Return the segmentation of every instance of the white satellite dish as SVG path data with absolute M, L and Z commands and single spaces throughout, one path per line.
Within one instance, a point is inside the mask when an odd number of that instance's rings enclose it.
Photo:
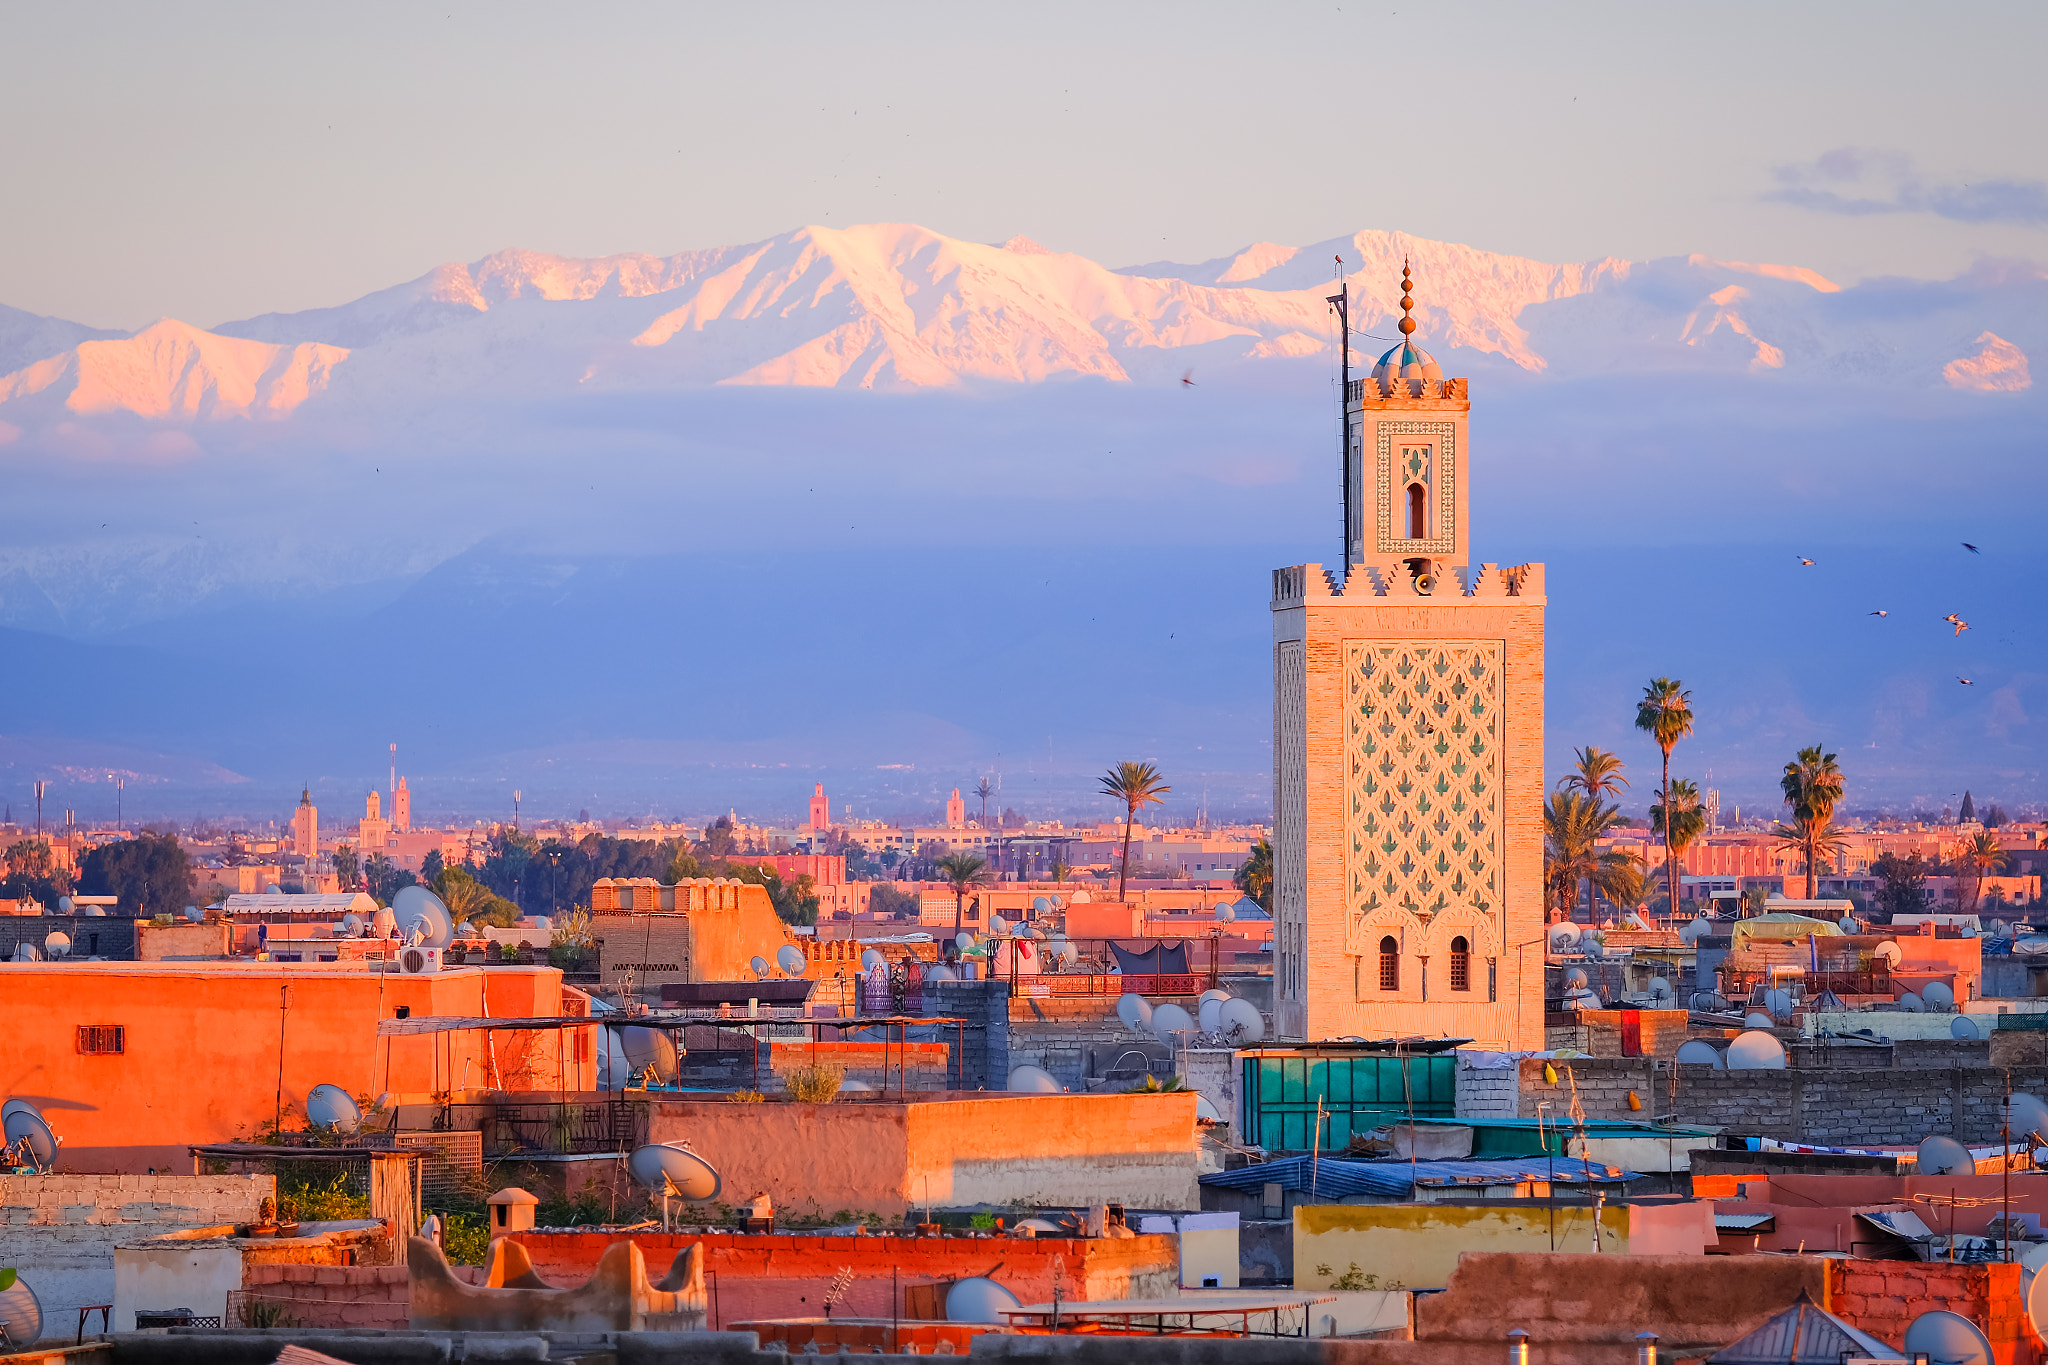
M 948 1321 L 999 1324 L 1007 1324 L 1006 1312 L 1022 1310 L 1023 1305 L 1014 1293 L 986 1277 L 971 1277 L 954 1283 L 945 1298 L 945 1316 Z
M 1765 992 L 1764 1001 L 1765 1008 L 1776 1018 L 1786 1018 L 1792 1013 L 1793 999 L 1789 991 L 1782 989 L 1772 989 Z
M 1121 1022 L 1127 1027 L 1137 1031 L 1146 1031 L 1150 1029 L 1153 1015 L 1152 1007 L 1143 997 L 1134 993 L 1123 993 L 1117 1002 L 1116 1011 Z
M 43 951 L 48 959 L 55 960 L 68 956 L 71 948 L 71 938 L 62 931 L 53 931 L 46 936 L 43 945 Z
M 756 955 L 751 958 L 750 968 L 759 979 L 766 979 L 772 968 L 765 957 Z
M 1078 954 L 1071 943 L 1063 937 L 1056 937 L 1048 943 L 1048 952 L 1051 957 L 1063 965 L 1070 964 Z
M 43 1312 L 37 1296 L 26 1280 L 17 1275 L 14 1283 L 0 1294 L 0 1328 L 4 1328 L 9 1351 L 26 1348 L 41 1336 L 43 1328 Z
M 718 1171 L 701 1157 L 674 1143 L 642 1145 L 633 1150 L 627 1161 L 629 1175 L 636 1183 L 653 1192 L 694 1202 L 702 1202 L 716 1199 L 722 1190 L 722 1180 Z
M 1787 1055 L 1782 1044 L 1773 1034 L 1752 1029 L 1737 1036 L 1728 1047 L 1725 1060 L 1728 1070 L 1753 1070 L 1784 1069 L 1787 1065 Z
M 1194 1031 L 1195 1021 L 1184 1008 L 1176 1004 L 1167 1003 L 1156 1006 L 1152 1011 L 1151 1024 L 1154 1034 L 1164 1044 L 1170 1048 L 1174 1045 L 1178 1034 Z
M 1769 1013 L 1758 1011 L 1751 1011 L 1745 1016 L 1744 1024 L 1745 1028 L 1768 1030 L 1775 1027 L 1776 1021 Z
M 963 953 L 969 951 L 974 945 L 974 936 L 967 931 L 963 930 L 955 934 L 955 945 Z
M 1573 951 L 1581 942 L 1582 931 L 1578 925 L 1567 921 L 1552 925 L 1547 931 L 1547 951 L 1560 953 Z
M 391 909 L 402 934 L 422 947 L 446 949 L 454 940 L 454 925 L 452 917 L 441 899 L 426 887 L 415 884 L 400 889 L 393 899 Z
M 14 962 L 35 962 L 43 959 L 42 950 L 34 944 L 26 942 L 21 942 L 16 945 L 13 956 Z
M 927 969 L 923 974 L 923 981 L 928 984 L 948 982 L 956 982 L 960 979 L 957 973 L 951 968 L 943 964 L 938 964 Z
M 2025 1312 L 2030 1325 L 2037 1336 L 2041 1336 L 2043 1328 L 2048 1326 L 2048 1278 L 2038 1273 L 2044 1264 L 2048 1264 L 2048 1242 L 2029 1247 L 2021 1256 L 2022 1278 L 2026 1283 L 2024 1291 Z
M 1958 1014 L 1953 1018 L 1950 1028 L 1951 1036 L 1956 1039 L 1966 1041 L 1978 1041 L 1982 1039 L 1982 1035 L 1975 1021 L 1965 1014 Z
M 1567 970 L 1564 975 L 1563 984 L 1567 992 L 1588 987 L 1589 977 L 1583 968 L 1574 967 Z
M 1662 976 L 1652 977 L 1647 990 L 1653 1001 L 1667 1003 L 1673 1000 L 1675 994 L 1672 986 L 1668 979 Z
M 1887 969 L 1895 969 L 1903 959 L 1903 952 L 1896 942 L 1886 940 L 1873 947 L 1873 956 L 1882 959 L 1887 965 Z
M 777 950 L 776 962 L 789 977 L 803 976 L 806 966 L 805 956 L 800 948 L 792 944 L 786 944 Z
M 1919 1316 L 1907 1327 L 1901 1349 L 1909 1359 L 1923 1357 L 1940 1365 L 1992 1365 L 1994 1357 L 1988 1337 L 1969 1319 L 1948 1310 L 1934 1310 Z
M 1237 916 L 1234 902 L 1219 902 L 1216 906 L 1214 912 L 1217 921 L 1225 923 L 1234 922 Z
M 1091 903 L 1092 898 L 1089 892 L 1084 889 L 1078 889 L 1073 894 L 1071 898 L 1071 902 L 1077 904 L 1082 904 Z
M 2048 1145 L 2048 1106 L 2035 1096 L 2022 1092 L 2012 1094 L 2009 1118 L 2009 1125 L 2014 1141 L 2018 1142 L 2032 1134 L 2040 1134 L 2040 1141 L 2035 1145 Z
M 1264 1034 L 1264 1021 L 1257 1007 L 1247 1000 L 1234 998 L 1222 1004 L 1219 1014 L 1220 1033 L 1238 1045 L 1248 1045 L 1261 1041 Z
M 189 905 L 184 908 L 184 916 L 188 922 L 203 922 L 203 914 L 196 905 Z
M 990 935 L 1000 937 L 1008 932 L 1009 926 L 1005 917 L 999 914 L 991 914 L 988 921 L 988 927 Z
M 876 949 L 870 948 L 863 952 L 861 961 L 864 971 L 871 971 L 874 967 L 886 964 L 886 957 Z
M 1032 908 L 1034 914 L 1048 914 L 1052 907 L 1049 899 L 1043 895 L 1033 897 Z
M 1931 1009 L 1945 1010 L 1951 1008 L 1955 1003 L 1954 991 L 1947 984 L 1939 981 L 1931 981 L 1923 989 L 1921 994 L 1924 1004 Z
M 1021 1064 L 1010 1069 L 1005 1088 L 1012 1093 L 1053 1094 L 1063 1093 L 1065 1089 L 1050 1073 L 1035 1065 Z
M 1915 1175 L 1929 1175 L 1975 1174 L 1975 1161 L 1968 1148 L 1954 1137 L 1939 1134 L 1926 1137 L 1917 1145 Z
M 313 1087 L 306 1098 L 305 1111 L 309 1125 L 317 1129 L 333 1131 L 345 1135 L 353 1134 L 358 1131 L 362 1118 L 362 1111 L 353 1098 L 342 1088 L 332 1084 L 322 1083 Z
M 11 1149 L 16 1149 L 18 1144 L 24 1144 L 31 1163 L 39 1169 L 46 1169 L 54 1164 L 61 1140 L 54 1133 L 38 1110 L 29 1102 L 17 1099 L 0 1106 L 0 1132 L 4 1132 L 5 1143 Z
M 96 904 L 89 904 L 77 913 L 82 917 L 106 917 L 106 910 L 104 906 Z
M 1205 996 L 1198 1004 L 1197 1020 L 1201 1033 L 1212 1034 L 1219 1032 L 1222 1002 Z
M 651 1068 L 660 1082 L 669 1083 L 675 1081 L 679 1071 L 679 1057 L 673 1038 L 664 1030 L 638 1025 L 627 1025 L 618 1028 L 620 1050 L 632 1072 L 643 1072 Z
M 1689 922 L 1679 930 L 1679 935 L 1682 942 L 1688 944 L 1696 944 L 1698 940 L 1712 934 L 1714 930 L 1711 923 L 1706 917 L 1700 917 Z
M 1204 1092 L 1196 1091 L 1196 1118 L 1198 1122 L 1221 1123 L 1225 1121 L 1223 1114 Z
M 74 913 L 74 902 L 70 896 L 60 896 L 57 901 L 57 913 L 63 915 L 70 915 Z
M 352 937 L 361 935 L 364 925 L 364 921 L 360 913 L 352 913 L 345 915 L 340 924 L 341 930 L 344 935 Z
M 1674 1061 L 1680 1064 L 1702 1065 L 1717 1069 L 1725 1069 L 1725 1062 L 1720 1051 L 1704 1040 L 1692 1039 L 1681 1044 L 1675 1054 Z
M 1910 990 L 1902 990 L 1899 995 L 1897 1002 L 1905 1012 L 1918 1013 L 1925 1012 L 1926 1006 L 1921 996 Z

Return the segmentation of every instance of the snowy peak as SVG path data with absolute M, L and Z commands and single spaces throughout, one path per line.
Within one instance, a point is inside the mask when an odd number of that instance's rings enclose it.
M 283 416 L 329 385 L 334 369 L 349 355 L 345 349 L 319 344 L 283 346 L 217 335 L 165 318 L 131 337 L 85 341 L 67 351 L 0 378 L 0 405 L 19 402 L 82 414 L 125 412 L 152 419 L 206 419 Z

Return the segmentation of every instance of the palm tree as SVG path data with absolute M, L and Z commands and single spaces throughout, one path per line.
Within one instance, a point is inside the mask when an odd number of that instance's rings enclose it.
M 1988 875 L 1997 875 L 2007 864 L 2007 854 L 1999 845 L 1996 836 L 1987 831 L 1978 834 L 1960 849 L 1955 860 L 1959 883 L 1967 881 L 1969 888 L 1968 905 L 1958 903 L 1960 913 L 1974 913 L 1978 903 L 1983 879 Z
M 1621 774 L 1625 764 L 1613 753 L 1591 745 L 1575 750 L 1575 771 L 1560 779 L 1558 787 L 1568 790 L 1576 790 L 1592 798 L 1618 797 L 1621 789 L 1630 784 Z
M 1677 741 L 1691 734 L 1693 723 L 1690 695 L 1677 680 L 1659 677 L 1649 683 L 1639 704 L 1635 724 L 1638 729 L 1650 734 L 1663 754 L 1663 777 L 1660 792 L 1670 790 L 1670 756 Z M 1675 910 L 1677 905 L 1678 869 L 1673 853 L 1669 821 L 1664 828 L 1668 895 L 1669 904 Z
M 1800 853 L 1805 861 L 1807 876 L 1807 899 L 1813 899 L 1817 891 L 1817 859 L 1824 855 L 1831 859 L 1838 855 L 1846 843 L 1847 835 L 1833 825 L 1833 811 L 1823 813 L 1799 812 L 1797 808 L 1787 823 L 1773 825 L 1772 835 L 1779 849 Z
M 1823 753 L 1818 745 L 1799 750 L 1794 760 L 1786 765 L 1781 782 L 1785 802 L 1791 808 L 1791 817 L 1785 829 L 1813 832 L 1830 828 L 1833 813 L 1844 793 L 1844 781 L 1835 755 Z M 1806 899 L 1811 900 L 1817 896 L 1816 846 L 1810 842 L 1804 846 L 1806 861 Z M 1830 852 L 1838 851 L 1841 842 L 1838 836 Z
M 1135 815 L 1143 805 L 1163 803 L 1163 797 L 1171 791 L 1154 764 L 1146 762 L 1123 761 L 1107 771 L 1099 781 L 1099 791 L 1124 803 L 1127 811 L 1118 883 L 1118 903 L 1124 902 L 1128 871 L 1128 856 Z
M 961 931 L 965 897 L 970 890 L 983 882 L 987 864 L 985 859 L 978 855 L 957 852 L 937 859 L 935 865 L 943 878 L 951 882 L 956 894 L 956 914 L 954 926 L 955 933 Z
M 981 824 L 984 829 L 988 828 L 987 805 L 989 799 L 996 789 L 986 776 L 980 779 L 976 788 L 976 795 L 980 798 L 981 812 Z
M 1552 792 L 1544 811 L 1546 884 L 1557 907 L 1569 913 L 1582 879 L 1617 904 L 1633 903 L 1641 896 L 1642 874 L 1633 853 L 1598 849 L 1598 839 L 1623 820 L 1618 809 L 1575 791 Z
M 1235 882 L 1239 889 L 1256 901 L 1270 913 L 1272 906 L 1271 897 L 1273 881 L 1273 855 L 1270 840 L 1262 838 L 1253 846 L 1247 859 L 1237 872 Z
M 1672 781 L 1668 798 L 1660 792 L 1658 802 L 1651 807 L 1649 813 L 1653 826 L 1662 825 L 1668 828 L 1671 849 L 1675 855 L 1682 856 L 1686 848 L 1703 833 L 1706 827 L 1706 813 L 1700 793 L 1692 781 L 1683 778 Z M 1674 902 L 1669 908 L 1669 913 L 1676 913 L 1677 907 Z
M 1058 884 L 1064 885 L 1071 877 L 1073 873 L 1073 866 L 1065 861 L 1057 858 L 1048 865 L 1048 875 Z

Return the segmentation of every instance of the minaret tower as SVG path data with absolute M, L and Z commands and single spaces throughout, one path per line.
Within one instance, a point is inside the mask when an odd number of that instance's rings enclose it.
M 1454 1035 L 1514 1048 L 1539 1044 L 1542 1034 L 1542 949 L 1542 896 L 1544 566 L 1471 565 L 1468 548 L 1468 381 L 1444 378 L 1436 360 L 1415 344 L 1413 275 L 1404 262 L 1399 341 L 1345 394 L 1349 515 L 1346 562 L 1337 573 L 1311 563 L 1273 572 L 1274 678 L 1275 1025 L 1283 1039 Z

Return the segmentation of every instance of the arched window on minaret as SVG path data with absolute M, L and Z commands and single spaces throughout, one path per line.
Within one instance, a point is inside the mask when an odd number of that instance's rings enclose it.
M 1386 936 L 1381 939 L 1379 946 L 1379 989 L 1383 991 L 1395 991 L 1399 989 L 1399 947 L 1394 937 Z
M 1468 991 L 1470 987 L 1470 964 L 1471 958 L 1469 940 L 1462 935 L 1452 939 L 1450 958 L 1450 986 L 1453 991 Z
M 1408 516 L 1407 538 L 1411 540 L 1427 540 L 1426 505 L 1426 491 L 1421 483 L 1412 483 L 1407 490 Z

